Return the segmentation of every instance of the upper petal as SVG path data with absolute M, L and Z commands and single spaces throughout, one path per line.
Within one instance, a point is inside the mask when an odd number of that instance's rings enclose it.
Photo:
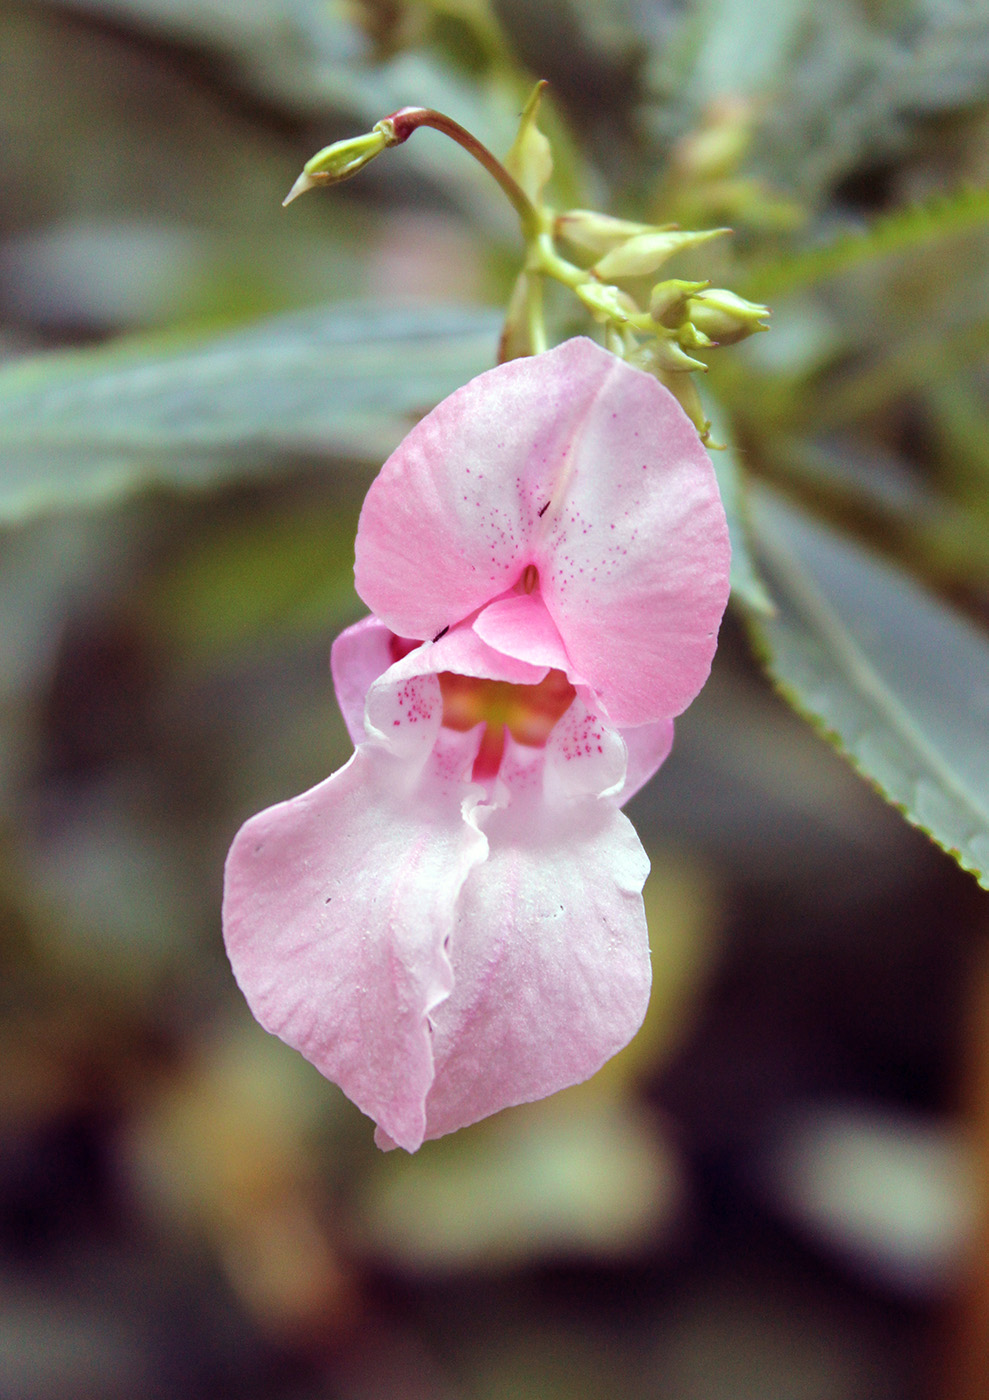
M 472 797 L 480 791 L 466 782 L 479 736 L 439 730 L 439 685 L 432 676 L 373 687 L 374 740 L 361 746 L 346 767 L 310 791 L 255 816 L 238 833 L 227 860 L 223 912 L 225 939 L 235 974 L 258 1021 L 304 1054 L 400 1145 L 415 1151 L 425 1132 L 425 1100 L 434 1075 L 429 1016 L 448 994 L 453 979 L 445 947 L 452 930 L 458 896 L 469 869 L 484 856 L 487 843 L 468 816 Z
M 728 594 L 729 542 L 724 512 L 710 460 L 693 426 L 671 394 L 650 376 L 614 361 L 583 421 L 566 487 L 543 516 L 543 535 L 533 555 L 543 599 L 560 632 L 573 665 L 621 727 L 679 715 L 707 679 Z
M 365 499 L 356 544 L 355 586 L 365 602 L 397 632 L 425 638 L 462 619 L 514 585 L 528 561 L 543 509 L 566 472 L 572 448 L 602 382 L 616 367 L 637 375 L 587 339 L 569 341 L 545 354 L 512 361 L 485 372 L 448 397 L 414 427 L 384 465 Z
M 470 615 L 515 585 L 527 564 L 538 567 L 541 595 L 575 671 L 595 690 L 618 725 L 638 725 L 679 713 L 699 690 L 708 672 L 727 595 L 729 550 L 726 524 L 709 458 L 678 402 L 654 378 L 625 364 L 586 339 L 576 339 L 545 354 L 500 365 L 453 394 L 417 425 L 384 466 L 365 500 L 357 542 L 356 579 L 360 595 L 395 632 L 425 638 Z

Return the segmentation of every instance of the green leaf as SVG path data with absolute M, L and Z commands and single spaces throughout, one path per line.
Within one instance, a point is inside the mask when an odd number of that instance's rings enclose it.
M 846 232 L 826 244 L 806 249 L 789 256 L 776 256 L 770 261 L 749 271 L 741 289 L 745 296 L 756 299 L 781 297 L 812 287 L 827 279 L 894 255 L 922 250 L 943 239 L 954 237 L 989 224 L 989 186 L 962 189 L 948 196 L 938 196 L 924 203 L 901 209 L 878 218 L 866 229 Z
M 23 520 L 45 510 L 113 500 L 152 484 L 196 489 L 239 476 L 272 472 L 292 454 L 314 454 L 377 462 L 395 446 L 417 415 L 494 362 L 498 318 L 487 310 L 428 307 L 394 309 L 352 305 L 278 317 L 194 346 L 130 345 L 21 361 L 0 372 L 0 522 Z
M 195 660 L 216 657 L 259 640 L 279 642 L 287 634 L 325 635 L 343 623 L 358 605 L 353 586 L 354 543 L 364 482 L 355 477 L 350 490 L 333 490 L 330 500 L 316 499 L 309 492 L 304 503 L 285 506 L 270 501 L 262 515 L 227 524 L 204 539 L 192 537 L 184 550 L 145 586 L 140 600 L 158 639 L 165 639 L 170 649 Z
M 772 617 L 751 615 L 750 627 L 774 681 L 798 711 L 811 720 L 883 795 L 989 889 L 989 643 L 984 635 L 899 571 L 840 537 L 764 487 L 751 491 L 751 515 L 757 560 L 778 609 Z
M 816 204 L 848 173 L 883 165 L 909 147 L 920 122 L 984 103 L 989 52 L 989 12 L 984 5 L 967 0 L 883 0 L 871 5 L 857 0 L 832 0 L 831 5 L 811 7 L 777 85 L 765 92 L 765 119 L 758 140 L 757 165 L 781 186 Z M 939 155 L 951 138 L 946 121 L 937 129 Z

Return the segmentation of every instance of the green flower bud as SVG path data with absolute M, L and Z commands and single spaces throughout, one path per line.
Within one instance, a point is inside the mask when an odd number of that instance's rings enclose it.
M 718 342 L 714 341 L 704 333 L 698 330 L 689 320 L 685 320 L 676 330 L 676 338 L 681 347 L 688 350 L 707 349 L 714 347 Z
M 603 285 L 590 279 L 574 289 L 577 296 L 598 320 L 626 321 L 630 312 L 634 313 L 637 309 L 633 300 L 616 287 Z
M 757 110 L 751 100 L 743 97 L 727 97 L 717 101 L 710 106 L 700 127 L 679 141 L 674 151 L 674 162 L 687 178 L 695 182 L 722 178 L 730 174 L 739 166 L 750 144 Z
M 605 255 L 594 268 L 595 273 L 603 280 L 650 274 L 676 254 L 730 232 L 726 227 L 699 231 L 676 230 L 654 231 L 638 234 Z
M 697 386 L 692 376 L 688 374 L 667 372 L 653 359 L 642 363 L 642 367 L 648 369 L 673 393 L 695 426 L 702 441 L 708 446 L 715 447 L 721 445 L 712 442 L 709 435 L 711 424 L 705 413 Z
M 317 186 L 337 183 L 354 175 L 390 145 L 395 144 L 394 126 L 386 119 L 375 125 L 370 133 L 336 142 L 324 148 L 308 161 L 283 203 L 287 205 L 304 193 Z
M 677 374 L 697 370 L 707 372 L 707 366 L 701 361 L 694 358 L 685 352 L 675 339 L 661 336 L 650 348 L 652 358 L 657 369 L 670 373 Z
M 689 320 L 695 329 L 720 345 L 735 343 L 756 332 L 768 329 L 765 319 L 770 315 L 767 307 L 750 302 L 727 289 L 715 288 L 700 292 L 689 300 L 687 311 Z
M 670 328 L 678 326 L 685 319 L 688 299 L 705 289 L 710 283 L 686 281 L 682 279 L 670 279 L 657 284 L 652 290 L 648 314 L 656 321 Z
M 554 232 L 574 245 L 597 255 L 606 253 L 637 235 L 647 233 L 665 232 L 665 228 L 622 219 L 594 211 L 575 209 L 558 215 L 554 222 Z

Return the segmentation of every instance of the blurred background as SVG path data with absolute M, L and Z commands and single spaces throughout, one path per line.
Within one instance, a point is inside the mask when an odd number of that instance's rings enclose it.
M 376 1152 L 369 1123 L 307 1064 L 252 1023 L 228 970 L 218 929 L 222 858 L 242 819 L 322 778 L 349 755 L 326 664 L 332 636 L 363 611 L 352 589 L 352 542 L 363 491 L 415 416 L 491 362 L 520 247 L 510 208 L 463 152 L 426 130 L 342 188 L 279 208 L 306 158 L 407 103 L 441 108 L 503 154 L 534 76 L 549 79 L 556 203 L 737 231 L 704 274 L 773 303 L 773 328 L 712 366 L 711 399 L 734 464 L 855 537 L 984 627 L 989 599 L 989 436 L 985 419 L 989 288 L 989 8 L 975 0 L 216 0 L 0 0 L 0 1397 L 4 1400 L 557 1400 L 984 1400 L 989 1393 L 989 909 L 984 891 L 882 799 L 773 692 L 731 612 L 709 686 L 678 726 L 674 755 L 629 811 L 654 863 L 646 893 L 657 989 L 641 1036 L 591 1083 L 406 1154 Z

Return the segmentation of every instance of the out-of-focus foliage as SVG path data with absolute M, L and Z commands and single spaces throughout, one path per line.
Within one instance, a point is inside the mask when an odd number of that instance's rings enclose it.
M 110 501 L 150 485 L 202 488 L 222 480 L 271 473 L 280 461 L 308 452 L 361 461 L 383 458 L 399 442 L 411 414 L 425 410 L 490 363 L 498 322 L 487 312 L 420 307 L 405 311 L 377 306 L 343 306 L 279 318 L 190 347 L 128 345 L 17 362 L 0 373 L 0 517 L 13 522 L 52 508 Z
M 767 656 L 772 676 L 795 705 L 822 723 L 890 799 L 949 850 L 965 868 L 981 874 L 989 867 L 989 653 L 983 635 L 941 606 L 907 577 L 817 525 L 798 509 L 760 489 L 751 506 L 753 525 L 762 550 L 760 561 L 776 607 L 755 624 L 756 635 Z
M 989 865 L 989 423 L 989 11 L 975 0 L 418 0 L 0 1 L 0 1296 L 0 1392 L 14 1400 L 227 1395 L 248 1400 L 461 1396 L 914 1397 L 924 1338 L 918 1310 L 956 1286 L 961 1267 L 918 1217 L 972 1231 L 953 1108 L 989 1116 L 977 1066 L 959 1092 L 954 1066 L 982 893 L 844 766 L 815 730 L 982 880 Z M 443 109 L 504 155 L 535 76 L 551 82 L 541 121 L 554 144 L 553 201 L 651 222 L 733 226 L 734 236 L 670 267 L 772 304 L 772 332 L 721 350 L 704 386 L 735 548 L 733 600 L 771 677 L 810 727 L 774 697 L 730 622 L 709 688 L 678 726 L 675 753 L 634 813 L 656 869 L 649 895 L 657 996 L 643 1036 L 595 1084 L 426 1147 L 415 1161 L 375 1153 L 366 1122 L 301 1062 L 247 1021 L 219 945 L 219 869 L 236 824 L 259 807 L 320 780 L 350 753 L 326 672 L 331 635 L 360 613 L 350 571 L 357 516 L 370 475 L 414 418 L 491 361 L 519 250 L 512 213 L 487 175 L 435 132 L 422 132 L 342 189 L 279 207 L 305 158 L 409 102 Z M 561 335 L 595 329 L 551 303 Z M 989 1295 L 973 1263 L 971 1296 Z

